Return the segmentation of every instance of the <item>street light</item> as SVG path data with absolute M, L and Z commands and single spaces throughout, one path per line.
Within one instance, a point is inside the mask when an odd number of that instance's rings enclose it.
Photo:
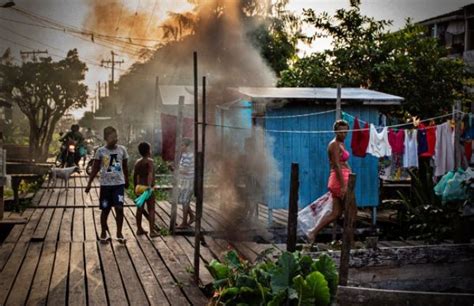
M 9 1 L 7 2 L 0 7 L 4 8 L 9 8 L 15 6 L 15 3 L 13 1 Z

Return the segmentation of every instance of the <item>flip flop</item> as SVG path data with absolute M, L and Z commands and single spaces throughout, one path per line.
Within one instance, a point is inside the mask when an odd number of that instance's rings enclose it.
M 105 238 L 99 237 L 99 241 L 102 243 L 106 243 L 112 238 L 107 234 Z
M 126 243 L 126 239 L 122 237 L 121 238 L 117 237 L 116 239 L 119 243 L 124 244 Z

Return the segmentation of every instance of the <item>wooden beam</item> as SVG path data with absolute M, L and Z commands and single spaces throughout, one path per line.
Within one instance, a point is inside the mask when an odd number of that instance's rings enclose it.
M 350 254 L 351 245 L 353 240 L 353 225 L 356 208 L 356 204 L 354 191 L 356 178 L 356 174 L 351 173 L 349 177 L 347 192 L 344 198 L 344 223 L 343 240 L 342 244 L 340 265 L 339 274 L 339 285 L 346 286 L 348 281 L 348 277 Z
M 291 163 L 291 175 L 290 188 L 289 203 L 287 235 L 287 251 L 292 252 L 296 251 L 297 229 L 298 204 L 299 192 L 299 163 Z

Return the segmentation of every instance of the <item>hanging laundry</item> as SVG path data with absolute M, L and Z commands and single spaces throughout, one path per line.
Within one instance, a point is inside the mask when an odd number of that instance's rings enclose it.
M 389 128 L 388 133 L 389 144 L 390 144 L 392 150 L 392 154 L 394 153 L 401 154 L 401 156 L 404 152 L 404 145 L 405 133 L 403 129 L 397 131 L 393 130 L 395 129 Z
M 361 157 L 365 157 L 368 145 L 369 144 L 370 134 L 368 129 L 369 127 L 368 123 L 366 123 L 364 129 L 367 129 L 362 131 L 360 127 L 358 118 L 356 117 L 354 122 L 353 129 L 354 130 L 352 134 L 351 145 L 353 156 Z
M 461 139 L 466 140 L 474 140 L 474 114 L 466 114 L 463 120 L 464 124 L 464 130 L 462 136 L 461 134 Z
M 464 145 L 465 153 L 466 158 L 469 163 L 471 161 L 472 151 L 472 141 L 465 141 Z
M 392 153 L 388 138 L 388 130 L 385 126 L 379 134 L 374 125 L 370 123 L 370 133 L 369 144 L 366 152 L 376 157 L 380 157 L 391 156 Z
M 418 155 L 418 147 L 417 130 L 407 130 L 409 129 L 405 130 L 405 139 L 404 143 L 405 151 L 403 157 L 403 167 L 408 168 L 414 167 L 418 168 L 419 166 Z
M 433 121 L 429 126 L 426 127 L 423 123 L 420 123 L 420 127 L 425 128 L 426 130 L 426 137 L 428 146 L 428 150 L 420 155 L 422 157 L 430 157 L 434 156 L 435 152 L 436 140 L 436 126 Z
M 446 123 L 441 124 L 436 127 L 436 142 L 434 159 L 435 161 L 435 167 L 434 176 L 441 176 L 450 171 L 454 170 L 455 165 L 454 156 L 454 129 L 449 122 L 444 122 Z
M 426 128 L 421 124 L 422 123 L 418 124 L 417 136 L 418 150 L 418 154 L 421 155 L 427 152 L 428 151 L 427 132 Z
M 404 150 L 404 144 L 405 132 L 401 129 L 397 131 L 389 127 L 388 137 L 389 141 L 392 151 L 392 157 L 390 171 L 390 176 L 393 178 L 400 175 L 400 170 L 402 167 L 402 161 Z

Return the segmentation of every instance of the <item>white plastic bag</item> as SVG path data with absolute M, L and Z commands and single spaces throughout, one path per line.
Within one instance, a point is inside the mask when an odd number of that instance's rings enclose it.
M 324 217 L 332 213 L 333 207 L 333 199 L 331 194 L 332 193 L 328 192 L 322 196 L 314 201 L 309 205 L 303 209 L 299 211 L 298 216 L 298 226 L 299 230 L 303 232 L 307 237 L 311 231 L 319 225 Z

